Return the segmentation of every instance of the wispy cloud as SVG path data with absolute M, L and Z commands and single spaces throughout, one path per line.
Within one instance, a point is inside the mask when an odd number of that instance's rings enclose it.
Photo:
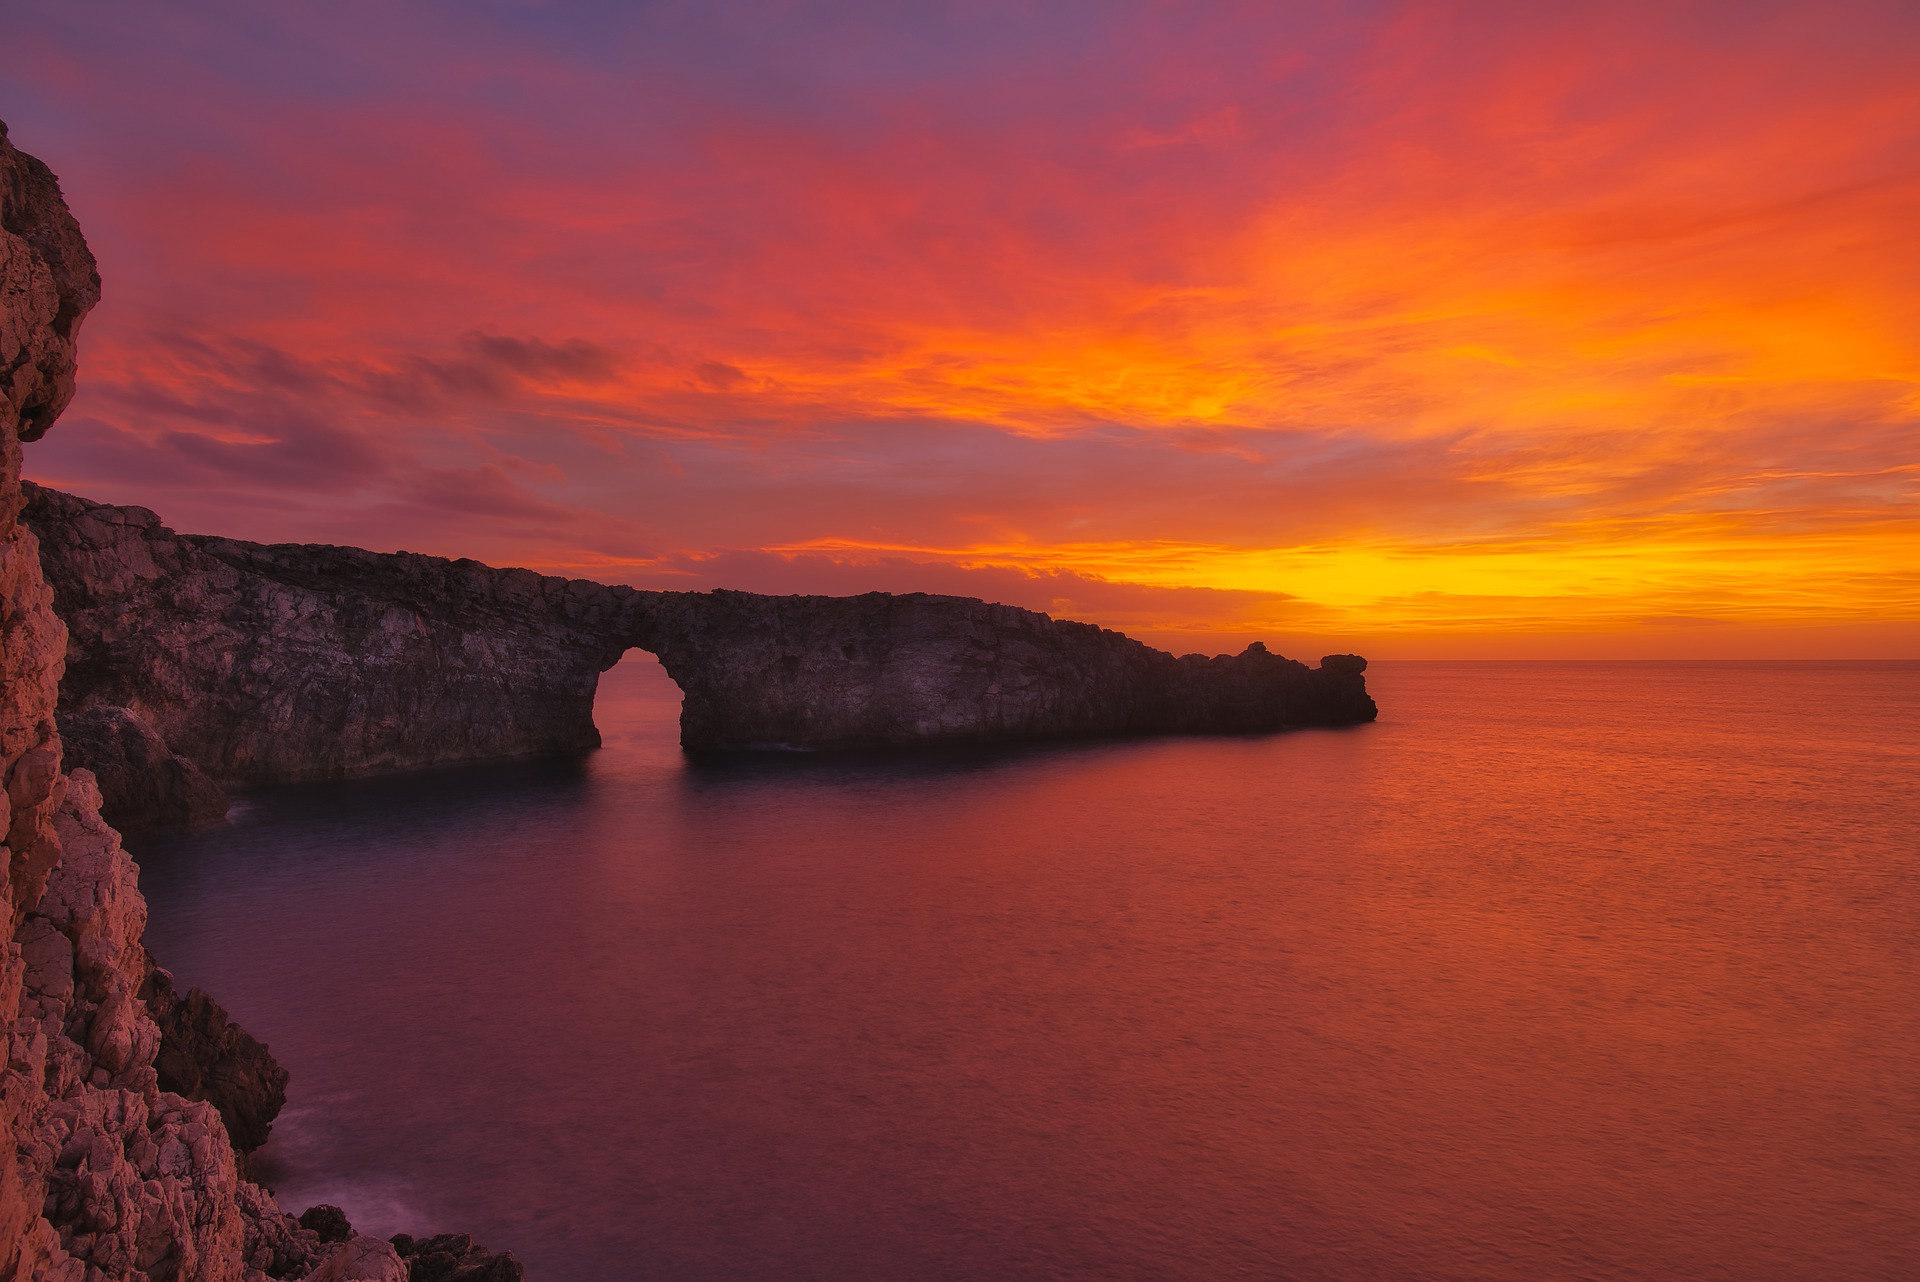
M 243 536 L 346 539 L 685 581 L 731 572 L 755 586 L 960 584 L 1162 630 L 1306 625 L 1337 633 L 1644 632 L 1648 620 L 1717 620 L 1733 629 L 1920 616 L 1908 565 L 1920 562 L 1920 92 L 1920 15 L 1903 4 L 1474 6 L 1407 2 L 1329 6 L 1009 6 L 969 13 L 883 6 L 539 6 L 371 11 L 344 25 L 320 10 L 27 4 L 12 26 L 29 55 L 0 103 L 20 142 L 54 162 L 103 260 L 108 296 L 86 331 L 82 397 L 28 464 L 38 475 Z

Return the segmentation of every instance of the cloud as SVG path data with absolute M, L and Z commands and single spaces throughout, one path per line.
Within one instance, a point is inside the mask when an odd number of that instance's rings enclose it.
M 296 5 L 237 22 L 218 4 L 128 10 L 68 0 L 24 5 L 9 29 L 23 51 L 4 103 L 19 141 L 54 162 L 102 260 L 108 295 L 84 334 L 82 391 L 69 418 L 28 460 L 38 473 L 261 537 L 349 537 L 551 564 L 642 565 L 675 575 L 730 569 L 761 583 L 964 581 L 1173 626 L 1318 619 L 1328 627 L 1549 630 L 1567 618 L 1628 631 L 1642 618 L 1920 618 L 1920 602 L 1889 568 L 1915 561 L 1920 299 L 1920 97 L 1910 72 L 1920 18 L 1909 5 L 1477 7 L 1413 0 L 1338 5 L 760 6 L 419 6 L 338 20 Z

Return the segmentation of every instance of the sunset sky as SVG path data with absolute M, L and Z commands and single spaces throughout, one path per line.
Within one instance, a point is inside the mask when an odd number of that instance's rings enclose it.
M 149 505 L 181 530 L 423 551 L 653 587 L 964 592 L 1110 625 L 1177 650 L 1235 649 L 1256 636 L 1300 656 L 1920 656 L 1920 4 L 1522 4 L 730 3 L 111 4 L 12 0 L 0 108 L 15 143 L 53 166 L 101 262 L 106 297 L 82 334 L 82 392 L 56 431 L 28 452 L 28 475 L 97 499 Z

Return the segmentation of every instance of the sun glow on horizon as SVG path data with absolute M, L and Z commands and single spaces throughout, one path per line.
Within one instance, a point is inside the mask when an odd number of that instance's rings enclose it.
M 1124 6 L 1066 37 L 1021 25 L 946 50 L 906 17 L 857 7 L 776 49 L 687 15 L 620 18 L 594 56 L 474 20 L 458 33 L 395 21 L 383 45 L 283 18 L 310 46 L 285 84 L 263 85 L 190 17 L 158 18 L 82 62 L 65 55 L 79 29 L 47 7 L 27 28 L 43 74 L 0 106 L 74 139 L 49 152 L 100 252 L 109 287 L 84 339 L 81 399 L 28 465 L 50 483 L 156 508 L 181 528 L 422 549 L 661 586 L 971 591 L 1150 631 L 1402 638 L 1616 636 L 1705 628 L 1736 653 L 1747 630 L 1871 627 L 1901 654 L 1920 648 L 1920 35 L 1900 6 L 1862 3 L 1838 11 L 1618 4 L 1489 20 L 1446 4 L 1394 3 L 1311 19 L 1227 11 L 1198 24 Z M 164 97 L 195 148 L 127 133 L 127 107 Z M 452 37 L 480 80 L 416 54 Z

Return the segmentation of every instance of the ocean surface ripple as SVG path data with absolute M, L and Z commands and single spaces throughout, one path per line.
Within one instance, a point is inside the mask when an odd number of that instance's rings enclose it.
M 207 987 L 292 1070 L 291 1102 L 263 1156 L 265 1176 L 291 1208 L 335 1201 L 368 1231 L 462 1231 L 519 1255 L 541 1282 L 725 1279 L 1651 1279 L 1912 1278 L 1920 1234 L 1920 664 L 1375 664 L 1378 725 L 1262 737 L 1170 739 L 929 756 L 793 757 L 721 767 L 688 764 L 674 742 L 677 692 L 641 654 L 604 678 L 598 714 L 608 746 L 583 761 L 518 763 L 274 791 L 250 798 L 227 827 L 136 849 L 153 912 L 148 943 L 182 983 Z

